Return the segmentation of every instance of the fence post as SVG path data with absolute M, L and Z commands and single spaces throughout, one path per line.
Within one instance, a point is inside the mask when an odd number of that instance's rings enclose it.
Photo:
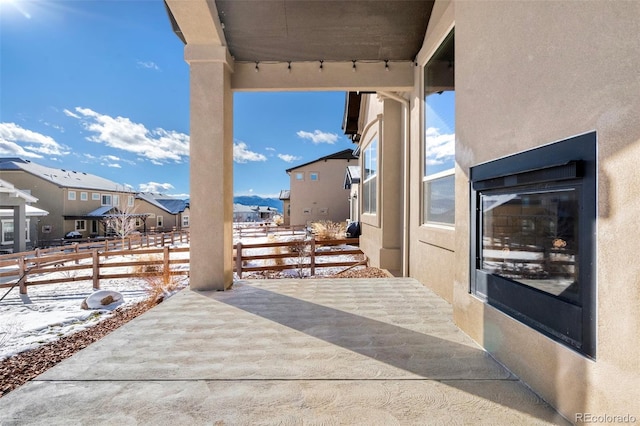
M 171 245 L 174 245 L 175 243 L 175 231 L 172 231 L 170 235 L 171 235 Z
M 79 245 L 78 243 L 74 243 L 74 250 L 75 254 L 78 254 L 79 252 Z M 76 259 L 75 264 L 79 264 L 79 258 L 76 257 Z
M 240 280 L 242 277 L 242 244 L 243 243 L 239 242 L 236 245 L 236 271 Z
M 128 240 L 128 250 L 131 250 L 132 247 L 131 242 L 131 238 L 129 235 Z
M 93 289 L 95 290 L 99 290 L 100 288 L 99 271 L 99 258 L 98 249 L 94 249 L 92 250 L 93 274 Z
M 20 294 L 27 294 L 27 290 L 26 281 L 27 281 L 25 263 L 25 259 L 24 257 L 20 257 L 19 259 L 18 257 L 19 275 L 19 284 Z
M 310 276 L 315 276 L 315 237 L 310 240 Z
M 163 251 L 163 276 L 167 277 L 170 276 L 170 261 L 169 263 L 170 257 L 169 246 L 164 246 Z

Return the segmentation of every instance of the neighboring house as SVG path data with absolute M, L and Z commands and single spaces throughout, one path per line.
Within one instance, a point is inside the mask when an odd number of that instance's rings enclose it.
M 25 191 L 20 190 L 10 183 L 0 179 L 0 252 L 19 252 L 32 248 L 37 245 L 37 229 L 39 218 L 48 215 L 47 211 L 35 207 L 29 204 L 37 202 L 37 198 Z M 15 233 L 15 222 L 23 222 L 25 233 Z
M 349 190 L 349 210 L 350 214 L 348 220 L 350 222 L 360 222 L 360 214 L 358 196 L 360 181 L 360 167 L 356 165 L 353 166 L 347 166 L 345 175 L 344 186 L 345 189 Z
M 291 224 L 290 217 L 290 190 L 281 190 L 279 197 L 279 199 L 283 201 L 283 225 L 288 226 Z
M 312 222 L 326 220 L 337 222 L 345 222 L 349 217 L 349 191 L 345 189 L 343 180 L 345 167 L 350 164 L 357 164 L 357 159 L 353 154 L 353 149 L 347 149 L 286 170 L 290 177 L 290 225 L 308 225 Z
M 182 0 L 166 0 L 174 29 L 186 43 L 185 58 L 191 65 L 191 156 L 208 160 L 191 164 L 191 184 L 208 188 L 199 195 L 191 245 L 208 249 L 191 253 L 190 287 L 199 290 L 225 290 L 233 283 L 232 227 L 229 219 L 233 194 L 233 94 L 238 91 L 344 90 L 348 94 L 345 129 L 360 146 L 361 181 L 358 194 L 362 232 L 360 246 L 372 264 L 416 279 L 450 303 L 456 325 L 572 422 L 582 421 L 586 412 L 622 420 L 625 413 L 637 418 L 637 390 L 640 379 L 640 307 L 637 214 L 640 209 L 640 78 L 640 37 L 640 2 L 631 1 L 419 1 L 393 2 L 373 1 L 341 2 L 319 9 L 291 0 L 285 6 L 260 9 L 262 26 L 247 27 L 256 11 L 231 1 L 194 0 L 187 9 Z M 267 37 L 289 24 L 296 27 L 296 37 Z M 297 201 L 291 186 L 292 223 Z M 353 25 L 334 25 L 337 15 Z
M 273 220 L 274 216 L 278 214 L 277 209 L 266 206 L 248 206 L 240 204 L 233 204 L 233 218 L 234 222 L 269 222 Z
M 138 202 L 134 213 L 142 214 L 146 215 L 146 219 L 141 217 L 136 223 L 136 229 L 141 232 L 165 232 L 175 230 L 185 229 L 189 227 L 189 201 L 168 195 L 159 193 L 143 192 L 139 192 L 135 195 Z
M 46 167 L 30 161 L 14 157 L 8 158 L 0 158 L 0 177 L 19 188 L 23 188 L 38 199 L 33 205 L 50 213 L 46 216 L 41 218 L 35 237 L 38 241 L 59 239 L 64 237 L 69 231 L 77 231 L 84 237 L 105 235 L 107 231 L 103 224 L 104 214 L 114 206 L 122 210 L 129 208 L 135 209 L 135 193 L 121 185 L 98 176 L 78 171 Z

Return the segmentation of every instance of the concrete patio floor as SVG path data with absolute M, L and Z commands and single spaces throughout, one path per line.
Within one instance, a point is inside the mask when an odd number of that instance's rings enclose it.
M 0 424 L 62 424 L 247 425 L 266 424 L 387 425 L 476 424 L 497 425 L 568 424 L 560 415 L 487 354 L 453 324 L 451 306 L 412 278 L 385 279 L 239 281 L 230 291 L 204 293 L 185 290 L 0 399 Z

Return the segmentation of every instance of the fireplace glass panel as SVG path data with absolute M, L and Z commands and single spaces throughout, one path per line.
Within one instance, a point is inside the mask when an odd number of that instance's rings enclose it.
M 567 300 L 576 301 L 578 297 L 578 254 L 579 246 L 578 241 L 579 187 L 539 191 L 531 190 L 491 193 L 483 193 L 480 198 L 482 211 L 482 235 L 481 268 L 486 271 Z

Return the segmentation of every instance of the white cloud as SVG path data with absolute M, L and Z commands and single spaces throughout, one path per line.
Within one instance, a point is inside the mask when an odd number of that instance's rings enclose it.
M 172 189 L 175 187 L 169 183 L 159 183 L 151 181 L 147 183 L 143 183 L 139 185 L 139 190 L 142 192 L 152 192 L 157 193 Z
M 122 166 L 120 164 L 116 163 L 110 163 L 106 164 L 107 167 L 114 168 L 122 168 Z M 104 163 L 103 165 L 105 165 Z
M 237 163 L 256 162 L 261 161 L 265 161 L 268 159 L 263 154 L 257 153 L 249 150 L 247 144 L 243 142 L 234 143 L 233 150 L 233 157 L 235 162 Z
M 270 151 L 276 151 L 276 149 L 272 147 L 266 147 L 265 150 Z
M 297 160 L 299 160 L 302 158 L 293 155 L 287 154 L 279 154 L 276 156 L 282 160 L 288 163 L 290 163 Z
M 69 154 L 68 147 L 60 144 L 51 137 L 26 129 L 14 123 L 0 123 L 0 154 L 5 155 L 17 155 L 23 157 L 36 158 L 59 156 L 63 156 Z
M 79 119 L 82 118 L 78 115 L 67 109 L 64 109 L 63 111 L 65 115 L 66 115 L 73 118 Z
M 338 138 L 337 134 L 323 132 L 319 130 L 315 130 L 313 133 L 304 131 L 298 131 L 297 134 L 300 138 L 305 139 L 309 139 L 315 144 L 326 143 L 331 144 L 335 144 Z
M 455 156 L 455 134 L 441 134 L 438 128 L 430 127 L 425 131 L 426 151 L 427 149 L 426 157 L 427 165 L 435 165 L 442 164 L 453 159 Z
M 151 61 L 138 61 L 137 64 L 139 68 L 142 68 L 156 70 L 160 70 L 159 66 L 155 63 Z
M 186 159 L 189 154 L 189 135 L 160 128 L 149 130 L 143 124 L 132 122 L 129 118 L 121 117 L 113 117 L 99 113 L 87 108 L 76 107 L 75 111 L 80 114 L 67 113 L 70 117 L 78 118 L 85 129 L 95 135 L 85 138 L 91 142 L 102 143 L 109 147 L 133 153 L 148 160 L 154 164 L 160 165 L 171 161 L 179 163 Z

